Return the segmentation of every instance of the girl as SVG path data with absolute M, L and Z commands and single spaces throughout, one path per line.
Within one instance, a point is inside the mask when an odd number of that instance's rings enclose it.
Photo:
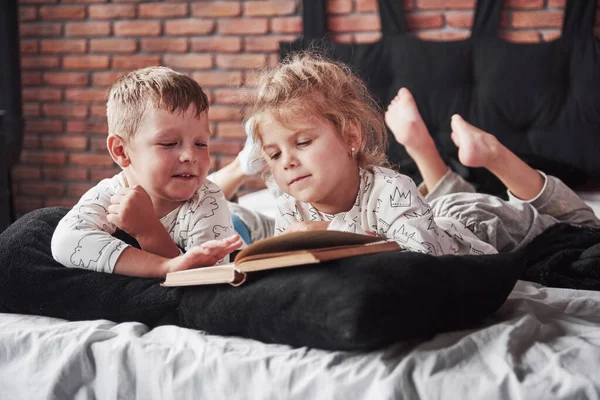
M 501 145 L 457 116 L 453 118 L 453 140 L 459 146 L 461 161 L 467 165 L 487 167 L 505 183 L 514 196 L 507 202 L 491 195 L 472 193 L 474 188 L 447 169 L 441 159 L 408 91 L 401 91 L 387 111 L 386 120 L 397 140 L 405 145 L 421 170 L 424 178 L 423 190 L 431 188 L 425 200 L 410 178 L 389 169 L 385 155 L 386 133 L 379 109 L 362 82 L 345 66 L 314 55 L 302 54 L 293 56 L 278 67 L 262 75 L 251 112 L 255 137 L 261 143 L 270 173 L 285 194 L 277 201 L 276 234 L 299 229 L 328 229 L 375 235 L 397 241 L 406 249 L 435 255 L 452 254 L 487 254 L 518 249 L 555 222 L 570 222 L 595 226 L 600 225 L 590 209 L 558 179 L 545 176 L 532 169 Z

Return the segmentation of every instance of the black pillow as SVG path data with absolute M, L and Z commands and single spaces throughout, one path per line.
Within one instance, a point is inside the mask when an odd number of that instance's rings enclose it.
M 0 235 L 0 304 L 4 312 L 44 315 L 72 320 L 109 319 L 117 322 L 139 321 L 151 326 L 167 323 L 203 330 L 215 334 L 237 335 L 268 342 L 331 349 L 359 350 L 375 348 L 401 340 L 427 336 L 440 332 L 467 327 L 477 323 L 500 307 L 511 290 L 523 267 L 522 254 L 518 253 L 489 256 L 447 256 L 439 257 L 407 252 L 382 253 L 335 261 L 316 266 L 292 268 L 255 273 L 240 287 L 225 285 L 200 286 L 175 289 L 160 287 L 160 280 L 128 277 L 65 267 L 53 260 L 50 254 L 50 241 L 54 228 L 67 209 L 61 208 L 45 208 L 26 214 Z

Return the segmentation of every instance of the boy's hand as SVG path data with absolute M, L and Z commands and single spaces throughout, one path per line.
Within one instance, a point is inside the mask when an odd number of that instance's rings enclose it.
M 293 223 L 286 229 L 286 233 L 297 232 L 308 231 L 312 231 L 327 230 L 328 226 L 329 226 L 330 222 L 326 221 L 303 221 L 301 222 L 297 222 Z
M 165 273 L 195 268 L 213 266 L 220 260 L 234 250 L 238 249 L 243 243 L 238 234 L 225 239 L 208 241 L 199 246 L 192 247 L 184 254 L 167 261 L 165 267 Z
M 150 196 L 141 186 L 137 185 L 130 188 L 120 188 L 118 192 L 111 197 L 111 203 L 108 208 L 107 220 L 139 240 L 139 236 L 146 235 L 158 228 L 157 222 L 160 226 L 160 222 L 154 211 L 153 205 Z

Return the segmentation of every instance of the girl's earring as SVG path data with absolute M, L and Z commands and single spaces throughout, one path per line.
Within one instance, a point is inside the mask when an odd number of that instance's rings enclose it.
M 351 149 L 351 158 L 354 158 L 355 154 L 355 149 L 353 146 Z

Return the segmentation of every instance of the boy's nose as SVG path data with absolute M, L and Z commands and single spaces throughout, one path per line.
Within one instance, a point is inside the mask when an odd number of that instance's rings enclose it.
M 194 153 L 194 151 L 190 149 L 184 149 L 180 154 L 180 161 L 183 162 L 195 162 L 196 160 Z

